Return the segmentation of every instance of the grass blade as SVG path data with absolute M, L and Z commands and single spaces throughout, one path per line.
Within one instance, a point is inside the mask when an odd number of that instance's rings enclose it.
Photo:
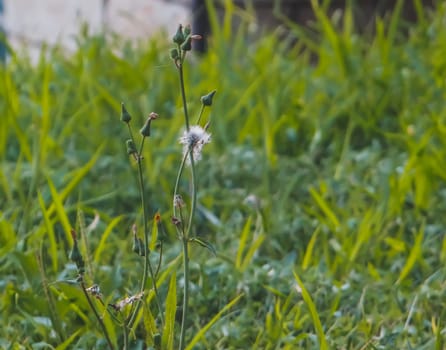
M 223 314 L 239 301 L 242 296 L 243 298 L 243 294 L 240 294 L 223 307 L 204 327 L 200 329 L 191 341 L 186 348 L 186 350 L 192 350 L 193 348 L 198 342 L 212 326 L 213 325 L 221 318 Z
M 46 229 L 48 234 L 49 244 L 49 251 L 54 271 L 57 272 L 58 270 L 58 254 L 57 243 L 55 233 L 50 218 L 46 210 L 44 200 L 39 190 L 37 193 L 40 206 Z
M 326 341 L 325 334 L 315 305 L 309 293 L 306 289 L 303 283 L 295 271 L 294 276 L 297 283 L 300 288 L 300 291 L 305 302 L 310 312 L 311 317 L 313 321 L 314 326 L 319 339 L 320 346 L 320 350 L 328 350 L 328 345 Z
M 176 283 L 176 271 L 174 271 L 171 277 L 169 285 L 169 289 L 166 300 L 166 309 L 165 324 L 162 339 L 162 348 L 168 350 L 172 350 L 174 345 L 175 323 L 175 318 L 177 306 Z
M 421 253 L 422 244 L 424 236 L 424 223 L 423 223 L 415 239 L 415 241 L 405 264 L 403 268 L 400 273 L 399 277 L 396 283 L 397 284 L 401 283 L 401 281 L 405 279 L 408 275 L 414 266 Z
M 66 198 L 80 182 L 91 169 L 98 159 L 102 152 L 103 146 L 100 146 L 90 160 L 82 167 L 75 172 L 73 177 L 69 183 L 65 187 L 58 196 L 58 197 L 62 203 Z M 56 210 L 55 203 L 53 203 L 48 210 L 49 216 Z
M 313 233 L 311 238 L 305 251 L 305 253 L 302 264 L 302 269 L 305 270 L 310 266 L 311 260 L 313 256 L 313 251 L 316 241 L 317 238 L 320 231 L 320 226 L 318 226 Z
M 331 209 L 329 205 L 322 197 L 314 188 L 310 188 L 310 193 L 311 195 L 327 218 L 330 223 L 331 223 L 333 227 L 331 228 L 335 229 L 339 227 L 340 223 L 336 215 Z
M 70 233 L 71 227 L 69 220 L 62 202 L 63 202 L 63 198 L 57 191 L 51 179 L 47 178 L 48 185 L 52 196 L 53 202 L 47 212 L 47 215 L 50 215 L 51 208 L 54 208 L 55 213 L 56 212 L 60 222 L 62 224 L 66 237 L 67 243 L 68 241 L 71 247 L 72 242 L 72 238 Z
M 102 253 L 105 249 L 107 239 L 111 233 L 113 229 L 123 218 L 123 216 L 119 216 L 119 217 L 114 218 L 108 225 L 102 236 L 100 241 L 95 252 L 94 258 L 94 262 L 96 266 L 100 266 L 100 258 Z
M 69 338 L 55 348 L 57 350 L 64 350 L 69 348 L 70 346 L 83 330 L 82 329 L 78 329 L 77 331 L 72 334 Z
M 236 268 L 240 269 L 242 265 L 243 254 L 249 235 L 252 221 L 252 217 L 249 217 L 246 223 L 245 224 L 239 239 L 239 247 L 237 253 L 235 264 Z

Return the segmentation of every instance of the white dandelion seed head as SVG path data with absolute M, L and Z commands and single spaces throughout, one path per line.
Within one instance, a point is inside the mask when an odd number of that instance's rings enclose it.
M 198 161 L 202 158 L 201 154 L 203 146 L 211 142 L 211 134 L 201 127 L 202 126 L 195 125 L 190 127 L 189 131 L 185 130 L 179 140 L 179 141 L 183 146 L 183 156 L 187 156 L 187 164 L 190 164 L 190 157 L 189 153 L 191 149 L 192 151 L 194 161 Z

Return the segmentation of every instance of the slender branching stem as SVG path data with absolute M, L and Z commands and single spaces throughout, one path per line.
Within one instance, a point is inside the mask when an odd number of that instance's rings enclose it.
M 195 164 L 193 156 L 193 151 L 191 148 L 189 152 L 190 157 L 191 179 L 191 197 L 192 195 L 191 204 L 191 208 L 189 218 L 189 222 L 186 230 L 187 234 L 187 238 L 189 238 L 190 230 L 191 232 L 193 219 L 195 213 L 196 207 L 197 194 L 196 187 L 196 179 Z
M 196 185 L 195 166 L 193 156 L 193 145 L 190 145 L 188 152 L 185 152 L 178 174 L 173 195 L 176 196 L 178 189 L 180 179 L 184 168 L 185 162 L 188 156 L 190 157 L 191 175 L 191 209 L 189 213 L 189 219 L 186 228 L 183 227 L 183 232 L 181 236 L 183 255 L 183 269 L 184 279 L 183 302 L 182 318 L 181 325 L 179 345 L 179 349 L 183 350 L 185 346 L 186 320 L 188 315 L 189 301 L 189 252 L 188 248 L 189 240 L 196 204 Z M 184 80 L 183 64 L 185 53 L 183 50 L 183 55 L 180 60 L 180 63 L 177 65 L 179 74 L 180 86 L 187 133 L 190 129 L 189 120 Z M 202 110 L 199 116 L 201 117 Z
M 161 305 L 154 272 L 150 259 L 150 253 L 148 248 L 149 242 L 148 217 L 146 205 L 145 190 L 142 165 L 142 151 L 144 144 L 145 137 L 143 137 L 137 157 L 138 172 L 140 197 L 141 197 L 141 203 L 143 219 L 144 235 L 144 268 L 143 275 L 141 282 L 140 292 L 144 292 L 149 275 L 152 279 L 152 283 L 155 294 L 155 298 L 159 311 L 161 322 L 164 323 L 163 318 Z M 142 301 L 138 301 L 135 308 L 131 313 L 127 325 L 129 329 L 133 326 L 142 303 Z M 133 138 L 132 134 L 129 135 Z
M 124 339 L 123 350 L 128 350 L 129 348 L 129 341 L 128 336 L 129 336 L 128 332 L 128 328 L 126 324 L 124 322 L 123 327 L 123 337 Z
M 202 103 L 198 119 L 197 120 L 196 124 L 199 125 L 202 116 L 205 108 L 205 105 L 203 104 Z
M 110 350 L 114 350 L 115 349 L 109 335 L 104 323 L 101 317 L 95 307 L 86 289 L 82 274 L 81 276 L 80 274 L 80 282 L 81 288 L 85 296 L 90 307 L 95 315 L 95 316 L 98 321 L 102 331 L 108 344 Z
M 196 187 L 195 166 L 193 156 L 193 151 L 191 148 L 189 151 L 191 170 L 191 178 L 192 176 L 191 184 L 192 188 L 191 189 L 192 193 L 191 208 L 189 215 L 189 221 L 185 231 L 182 236 L 183 254 L 183 267 L 184 279 L 183 302 L 183 310 L 181 324 L 180 338 L 179 349 L 183 350 L 185 345 L 186 318 L 188 314 L 189 304 L 189 255 L 188 246 L 190 234 L 192 226 L 193 218 L 196 206 L 196 200 L 197 196 Z
M 190 128 L 188 111 L 187 106 L 186 95 L 184 83 L 183 63 L 185 56 L 185 51 L 181 51 L 179 52 L 183 52 L 183 54 L 178 65 L 177 64 L 179 74 L 180 84 L 180 89 L 182 98 L 183 110 L 185 119 L 186 129 L 188 132 Z
M 182 314 L 181 327 L 179 345 L 179 350 L 183 350 L 185 346 L 186 317 L 188 313 L 189 289 L 189 264 L 188 243 L 188 239 L 184 234 L 182 238 L 183 258 L 183 267 L 184 279 L 183 302 L 183 307 Z
M 182 161 L 180 165 L 179 171 L 178 171 L 174 189 L 174 199 L 178 193 L 178 189 L 180 180 L 184 169 L 185 164 L 188 154 L 186 151 L 185 153 L 182 160 Z M 176 209 L 174 205 L 173 209 L 173 213 L 175 217 L 177 216 Z

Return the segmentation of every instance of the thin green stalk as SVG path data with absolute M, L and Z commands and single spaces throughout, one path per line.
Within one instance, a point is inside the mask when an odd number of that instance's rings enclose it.
M 196 187 L 195 166 L 193 158 L 193 146 L 191 146 L 188 152 L 185 152 L 178 174 L 175 186 L 174 196 L 176 196 L 180 179 L 183 171 L 186 158 L 187 158 L 188 153 L 190 157 L 192 193 L 191 208 L 189 215 L 189 221 L 186 229 L 181 236 L 183 253 L 183 268 L 184 280 L 183 303 L 183 309 L 179 345 L 179 349 L 183 350 L 185 346 L 186 318 L 188 314 L 189 302 L 189 258 L 188 245 L 190 233 L 196 205 Z M 177 65 L 179 74 L 180 88 L 182 98 L 185 121 L 187 131 L 190 131 L 189 119 L 184 81 L 183 62 L 186 52 L 183 51 L 183 55 L 180 60 L 180 63 Z M 203 109 L 200 114 L 200 118 L 201 116 Z
M 198 119 L 197 120 L 196 124 L 199 125 L 202 116 L 205 108 L 205 105 L 203 104 L 202 103 Z
M 191 183 L 192 189 L 191 187 L 192 194 L 191 207 L 189 219 L 189 222 L 186 230 L 187 236 L 189 239 L 189 234 L 191 230 L 192 226 L 192 223 L 194 215 L 196 208 L 196 201 L 197 197 L 196 186 L 196 180 L 195 165 L 193 157 L 193 151 L 192 148 L 189 152 L 190 156 L 191 174 L 192 180 L 191 178 Z
M 185 164 L 187 157 L 187 153 L 185 153 L 185 154 L 180 165 L 180 167 L 177 176 L 174 189 L 174 198 L 175 198 L 178 192 L 179 183 L 181 178 L 182 173 L 184 169 Z M 173 208 L 173 213 L 175 217 L 176 215 L 177 217 L 175 205 Z
M 185 57 L 185 53 L 183 50 L 183 54 L 181 58 L 180 62 L 177 67 L 178 67 L 180 83 L 180 89 L 182 97 L 183 109 L 185 118 L 186 130 L 189 131 L 190 127 L 189 122 L 189 118 L 186 100 L 186 95 L 184 83 L 183 65 L 183 61 Z
M 127 326 L 124 322 L 123 327 L 123 331 L 124 339 L 123 350 L 128 350 L 129 348 L 128 330 Z
M 183 301 L 183 305 L 182 316 L 180 336 L 179 347 L 180 350 L 183 350 L 185 346 L 185 334 L 186 326 L 185 328 L 186 321 L 186 317 L 188 313 L 189 299 L 189 265 L 188 242 L 188 238 L 185 236 L 182 237 L 183 251 L 183 266 L 184 280 Z
M 138 171 L 139 184 L 141 197 L 141 205 L 143 212 L 144 240 L 144 269 L 143 276 L 141 282 L 141 286 L 140 290 L 142 293 L 145 289 L 149 274 L 150 274 L 155 294 L 155 298 L 159 311 L 161 322 L 164 323 L 162 312 L 161 304 L 159 300 L 159 296 L 156 281 L 151 262 L 150 263 L 148 244 L 149 246 L 148 218 L 146 206 L 144 182 L 142 164 L 142 159 L 141 155 L 144 144 L 145 137 L 143 137 L 137 157 Z M 135 308 L 131 313 L 127 326 L 130 329 L 133 325 L 136 319 L 138 313 L 142 304 L 142 301 L 138 301 Z M 131 136 L 133 138 L 132 133 Z
M 97 311 L 86 289 L 85 285 L 82 274 L 80 277 L 80 282 L 81 288 L 85 296 L 90 307 L 95 315 L 95 316 L 98 321 L 110 349 L 114 350 L 114 347 L 104 323 L 101 317 Z
M 183 267 L 184 279 L 183 302 L 183 311 L 182 316 L 180 338 L 179 349 L 183 350 L 185 345 L 186 318 L 188 314 L 189 302 L 189 257 L 188 246 L 190 233 L 195 210 L 196 206 L 196 200 L 197 196 L 196 189 L 196 185 L 195 166 L 193 156 L 193 151 L 194 150 L 190 149 L 189 153 L 190 157 L 192 182 L 191 180 L 192 187 L 192 191 L 191 210 L 189 216 L 189 220 L 188 225 L 182 237 L 183 249 Z

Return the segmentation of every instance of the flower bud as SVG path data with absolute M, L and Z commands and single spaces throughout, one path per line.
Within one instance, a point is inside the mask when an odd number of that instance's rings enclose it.
M 132 139 L 128 139 L 126 142 L 127 154 L 129 155 L 136 154 L 137 152 L 135 145 Z
M 184 41 L 185 37 L 184 37 L 182 25 L 180 24 L 178 27 L 177 31 L 173 37 L 172 39 L 175 44 L 181 45 Z
M 137 237 L 135 235 L 133 239 L 132 251 L 141 256 L 145 256 L 145 252 L 143 240 Z
M 129 123 L 131 119 L 131 116 L 126 109 L 123 102 L 121 104 L 121 115 L 120 120 L 126 123 Z
M 186 51 L 190 51 L 192 48 L 192 40 L 191 35 L 188 35 L 185 39 L 183 43 L 181 45 L 181 50 Z
M 204 106 L 211 106 L 213 101 L 213 96 L 215 95 L 216 91 L 216 90 L 211 91 L 213 92 L 208 93 L 208 94 L 201 97 L 201 101 Z
M 78 269 L 79 274 L 83 274 L 85 271 L 85 263 L 80 252 L 77 242 L 76 232 L 72 229 L 71 234 L 73 238 L 73 245 L 72 249 L 70 253 L 70 258 L 76 265 Z
M 181 208 L 185 206 L 185 204 L 181 196 L 181 195 L 178 194 L 174 196 L 174 200 L 173 203 L 175 208 Z
M 158 118 L 159 116 L 157 113 L 153 112 L 151 112 L 148 117 L 150 120 L 153 120 Z
M 179 53 L 177 48 L 174 48 L 170 50 L 170 55 L 171 59 L 175 61 L 176 60 L 179 58 Z
M 186 37 L 191 34 L 191 28 L 190 24 L 189 24 L 185 26 L 184 29 L 184 36 L 186 36 Z
M 151 122 L 152 119 L 149 117 L 146 121 L 143 126 L 140 130 L 141 135 L 145 137 L 149 137 L 150 136 L 150 132 Z
M 171 221 L 175 226 L 180 227 L 181 225 L 181 221 L 180 219 L 176 217 L 173 217 L 172 216 Z
M 132 229 L 133 233 L 133 238 L 132 251 L 136 253 L 141 256 L 145 256 L 145 252 L 143 240 L 138 237 L 137 236 L 137 230 L 136 225 L 133 225 Z
M 158 213 L 156 213 L 154 218 L 157 226 L 159 241 L 161 241 L 157 243 L 163 243 L 161 242 L 165 239 L 166 233 L 165 235 L 164 228 L 162 222 L 161 215 Z

